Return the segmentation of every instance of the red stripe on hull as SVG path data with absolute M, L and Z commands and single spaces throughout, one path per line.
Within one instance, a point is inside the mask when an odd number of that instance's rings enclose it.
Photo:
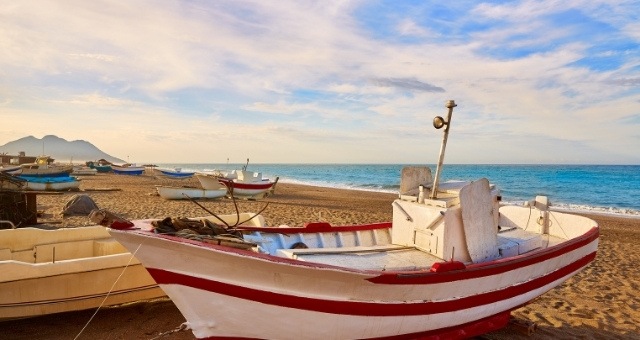
M 595 258 L 596 253 L 594 252 L 568 265 L 546 275 L 517 285 L 498 290 L 453 300 L 434 302 L 404 303 L 382 303 L 326 300 L 288 295 L 234 285 L 148 267 L 149 272 L 158 284 L 176 284 L 261 303 L 278 306 L 318 312 L 345 315 L 372 316 L 390 316 L 425 315 L 456 311 L 473 307 L 494 303 L 527 293 L 564 277 L 585 266 Z
M 228 180 L 225 180 L 221 179 L 219 181 L 229 187 L 231 186 L 235 189 L 256 190 L 264 189 L 268 189 L 272 187 L 273 186 L 275 182 L 257 183 L 250 183 L 236 182 Z

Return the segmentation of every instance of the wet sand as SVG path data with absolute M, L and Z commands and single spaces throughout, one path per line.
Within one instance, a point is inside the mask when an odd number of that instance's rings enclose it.
M 598 222 L 601 228 L 600 246 L 596 260 L 584 270 L 560 286 L 512 313 L 517 320 L 535 322 L 537 329 L 530 337 L 520 332 L 513 325 L 501 331 L 483 335 L 484 339 L 634 339 L 640 337 L 640 227 L 640 219 L 605 215 L 586 215 Z M 159 300 L 138 302 L 122 306 L 59 314 L 4 322 L 0 323 L 0 339 L 126 339 L 195 339 L 190 330 L 179 330 L 185 319 L 167 297 Z M 200 216 L 209 214 L 194 203 L 187 201 L 167 201 L 156 195 L 154 185 L 199 186 L 197 179 L 160 179 L 150 176 L 128 176 L 109 174 L 82 177 L 81 192 L 38 196 L 38 206 L 44 213 L 38 222 L 57 227 L 78 227 L 92 224 L 86 216 L 66 217 L 59 215 L 66 202 L 75 194 L 88 194 L 101 207 L 129 219 Z M 240 211 L 256 213 L 268 205 L 262 213 L 269 225 L 301 226 L 308 221 L 324 221 L 337 225 L 390 221 L 392 216 L 391 204 L 397 195 L 392 194 L 347 190 L 278 183 L 274 194 L 262 201 L 236 201 Z M 207 210 L 222 214 L 232 213 L 236 211 L 230 199 L 199 201 Z M 252 315 L 247 315 L 247 326 L 251 324 Z

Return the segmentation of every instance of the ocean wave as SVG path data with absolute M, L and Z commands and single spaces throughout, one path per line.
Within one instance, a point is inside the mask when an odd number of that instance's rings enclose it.
M 587 205 L 575 204 L 552 203 L 550 206 L 550 210 L 569 212 L 577 212 L 607 215 L 613 216 L 628 217 L 636 217 L 640 218 L 640 210 L 626 208 L 606 207 L 591 206 Z M 505 205 L 516 205 L 520 206 L 526 203 L 525 201 L 501 201 Z

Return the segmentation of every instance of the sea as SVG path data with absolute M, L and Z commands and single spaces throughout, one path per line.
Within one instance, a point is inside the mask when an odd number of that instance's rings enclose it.
M 441 170 L 440 184 L 447 181 L 470 181 L 485 177 L 500 189 L 503 202 L 509 204 L 522 204 L 533 199 L 538 195 L 548 196 L 553 207 L 558 209 L 640 217 L 640 165 L 497 165 L 445 164 Z M 325 187 L 393 193 L 398 193 L 401 169 L 409 164 L 249 164 L 247 170 L 261 172 L 265 178 L 279 178 L 279 182 L 311 185 Z M 184 171 L 201 171 L 241 169 L 245 164 L 167 164 L 155 164 L 167 168 L 180 168 Z M 435 176 L 436 168 L 435 164 L 427 165 Z

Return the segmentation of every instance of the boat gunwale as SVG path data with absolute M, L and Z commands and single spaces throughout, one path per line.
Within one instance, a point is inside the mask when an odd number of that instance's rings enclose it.
M 539 249 L 515 256 L 505 258 L 501 258 L 483 263 L 471 264 L 462 269 L 442 272 L 436 272 L 421 270 L 383 270 L 361 269 L 304 261 L 220 245 L 164 234 L 157 234 L 152 231 L 136 229 L 132 230 L 110 230 L 115 233 L 134 234 L 145 237 L 158 239 L 171 242 L 177 242 L 200 248 L 210 249 L 217 252 L 264 260 L 273 263 L 318 269 L 329 269 L 370 276 L 367 280 L 375 284 L 397 284 L 404 285 L 415 284 L 440 283 L 486 277 L 537 264 L 563 255 L 570 252 L 584 247 L 599 239 L 599 228 L 595 226 L 583 234 L 561 243 L 543 249 Z M 279 229 L 289 229 L 287 228 L 273 228 L 275 232 L 280 233 Z M 596 249 L 591 254 L 595 257 Z M 368 228 L 373 225 L 363 225 Z M 350 226 L 354 229 L 358 226 Z M 317 231 L 306 231 L 313 233 Z

